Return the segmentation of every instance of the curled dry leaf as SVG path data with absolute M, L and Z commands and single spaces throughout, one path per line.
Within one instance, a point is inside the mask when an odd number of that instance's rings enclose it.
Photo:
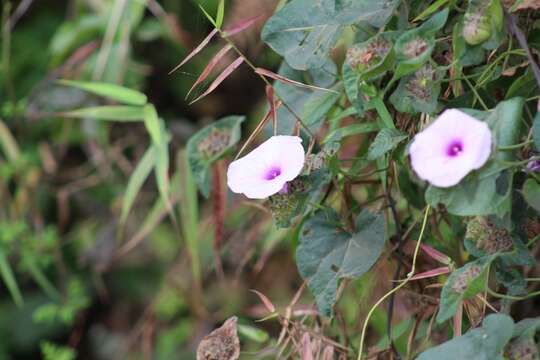
M 240 351 L 240 344 L 237 332 L 237 317 L 231 317 L 219 328 L 215 330 L 205 337 L 200 343 L 197 350 L 197 360 L 235 360 L 239 359 Z

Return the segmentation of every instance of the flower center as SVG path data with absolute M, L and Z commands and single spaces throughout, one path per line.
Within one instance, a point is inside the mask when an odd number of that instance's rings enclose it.
M 453 141 L 448 145 L 448 146 L 446 150 L 446 154 L 451 157 L 455 157 L 460 155 L 463 151 L 463 145 L 461 141 L 457 140 Z
M 264 177 L 265 180 L 272 180 L 281 175 L 281 169 L 278 167 L 271 167 L 266 173 Z

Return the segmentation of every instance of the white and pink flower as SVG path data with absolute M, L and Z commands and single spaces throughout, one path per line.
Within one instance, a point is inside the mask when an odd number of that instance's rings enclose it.
M 481 168 L 487 161 L 491 153 L 492 141 L 492 134 L 487 124 L 457 109 L 450 109 L 443 112 L 434 122 L 421 132 L 416 135 L 409 149 L 412 167 L 418 176 L 432 185 L 438 187 L 450 187 L 457 184 L 472 171 Z
M 232 162 L 229 166 L 227 174 L 227 182 L 230 189 L 235 193 L 241 193 L 252 199 L 263 199 L 275 194 L 285 189 L 286 192 L 287 182 L 291 181 L 297 177 L 301 172 L 303 168 L 305 159 L 305 152 L 301 143 L 302 139 L 296 136 L 273 136 L 244 157 Z

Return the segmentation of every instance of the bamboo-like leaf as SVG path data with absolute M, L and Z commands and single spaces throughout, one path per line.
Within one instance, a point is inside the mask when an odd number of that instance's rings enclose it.
M 434 277 L 437 276 L 449 273 L 451 271 L 450 267 L 446 266 L 445 267 L 441 267 L 430 270 L 425 272 L 419 273 L 410 278 L 410 280 L 416 280 Z
M 274 91 L 272 86 L 268 85 L 266 87 L 266 91 L 267 99 L 269 103 L 270 111 L 272 118 L 272 119 L 274 134 L 275 136 L 277 133 L 277 115 L 275 103 L 274 98 Z
M 0 122 L 0 145 L 2 148 L 6 157 L 10 162 L 14 162 L 20 155 L 20 151 L 17 142 L 9 129 L 1 119 Z
M 60 113 L 60 116 L 78 118 L 92 118 L 98 120 L 125 122 L 131 122 L 142 121 L 144 118 L 144 112 L 142 107 L 128 106 L 96 106 L 98 107 L 83 108 Z
M 28 271 L 31 276 L 38 285 L 47 295 L 47 296 L 56 301 L 60 301 L 62 298 L 60 293 L 55 287 L 49 280 L 43 272 L 38 266 L 34 260 L 31 255 L 27 256 L 24 256 L 23 263 L 24 261 L 24 266 Z
M 266 308 L 270 313 L 274 313 L 276 310 L 275 306 L 274 305 L 267 296 L 256 290 L 252 289 L 250 291 L 257 295 Z
M 221 49 L 210 61 L 204 69 L 193 85 L 188 92 L 186 96 L 186 98 L 188 97 L 195 87 L 204 81 L 223 57 L 233 46 L 230 44 L 228 44 Z
M 150 147 L 145 153 L 135 169 L 128 182 L 123 201 L 122 211 L 121 213 L 120 222 L 123 226 L 127 218 L 132 207 L 136 197 L 145 181 L 148 177 L 154 166 L 155 160 L 155 152 L 153 147 Z
M 75 87 L 94 94 L 112 99 L 125 104 L 131 105 L 142 106 L 146 104 L 147 100 L 146 94 L 124 87 L 109 83 L 99 82 L 89 82 L 66 80 L 59 80 L 58 82 L 63 85 Z
M 216 22 L 212 17 L 204 8 L 202 5 L 199 5 L 199 7 L 208 20 L 213 24 L 216 29 L 214 30 L 219 30 L 219 29 Z
M 218 6 L 216 17 L 216 28 L 221 29 L 222 23 L 223 25 L 225 6 L 225 0 L 220 0 Z
M 266 69 L 260 68 L 256 68 L 255 73 L 268 77 L 286 84 L 289 84 L 304 88 L 315 90 L 325 91 L 329 92 L 338 93 L 337 91 L 316 86 L 306 84 L 293 80 L 287 78 L 283 76 Z
M 152 142 L 159 147 L 162 143 L 161 133 L 160 126 L 160 121 L 157 112 L 155 108 L 152 104 L 149 104 L 144 107 L 144 120 L 145 126 L 152 139 Z
M 193 51 L 178 65 L 173 69 L 169 72 L 169 75 L 180 68 L 181 67 L 197 54 L 204 49 L 204 48 L 210 41 L 218 32 L 218 29 L 214 29 Z M 204 9 L 202 10 L 206 13 Z
M 0 274 L 13 300 L 17 307 L 22 307 L 24 303 L 22 296 L 15 278 L 11 267 L 3 250 L 4 249 L 0 249 Z
M 241 55 L 232 63 L 216 78 L 205 92 L 200 96 L 190 103 L 191 104 L 192 104 L 198 101 L 206 96 L 216 89 L 227 77 L 243 63 L 244 59 Z
M 192 275 L 195 281 L 200 285 L 201 277 L 201 270 L 198 247 L 199 233 L 198 228 L 199 214 L 199 210 L 197 189 L 197 185 L 194 180 L 191 168 L 189 165 L 186 151 L 184 150 L 178 153 L 177 160 L 177 167 L 179 172 L 180 194 L 179 201 L 180 219 L 184 238 L 186 243 L 186 247 L 189 252 Z
M 258 16 L 243 20 L 235 24 L 229 28 L 227 30 L 223 31 L 222 36 L 226 37 L 230 37 L 245 30 L 249 28 L 264 16 L 260 15 L 259 15 Z

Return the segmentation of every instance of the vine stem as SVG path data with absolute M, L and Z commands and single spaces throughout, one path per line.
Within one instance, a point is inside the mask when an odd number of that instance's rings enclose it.
M 363 325 L 358 355 L 357 360 L 362 360 L 362 356 L 366 332 L 369 321 L 373 313 L 379 305 L 394 293 L 398 291 L 408 283 L 414 274 L 416 266 L 416 262 L 420 247 L 420 246 L 426 227 L 430 208 L 429 204 L 425 209 L 423 221 L 418 241 L 417 241 L 413 256 L 411 271 L 407 274 L 407 278 L 396 287 L 388 292 L 377 301 L 372 307 L 368 313 Z

